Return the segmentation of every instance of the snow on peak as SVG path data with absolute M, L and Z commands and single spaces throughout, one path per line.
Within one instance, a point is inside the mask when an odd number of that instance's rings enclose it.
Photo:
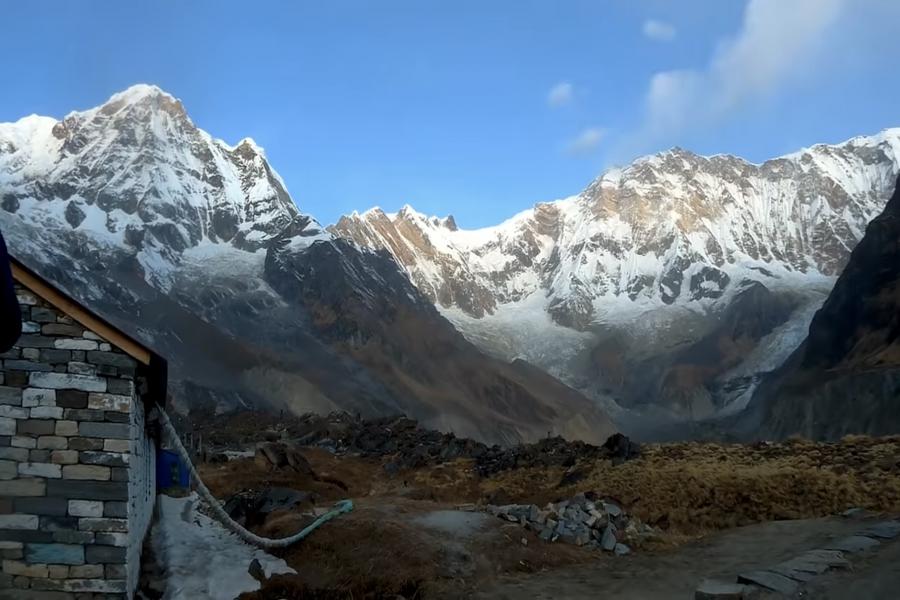
M 704 157 L 678 147 L 640 158 L 629 165 L 607 170 L 578 196 L 536 205 L 495 226 L 470 231 L 446 226 L 443 219 L 423 215 L 407 205 L 386 220 L 344 218 L 332 231 L 368 248 L 389 250 L 425 294 L 443 307 L 457 309 L 477 318 L 538 293 L 560 308 L 560 323 L 582 323 L 609 301 L 673 303 L 715 300 L 746 279 L 789 277 L 820 279 L 838 274 L 869 220 L 881 211 L 900 169 L 900 128 L 833 146 L 819 146 L 758 165 L 730 155 Z
M 400 210 L 396 213 L 398 217 L 402 218 L 413 219 L 417 219 L 423 221 L 427 221 L 428 217 L 424 214 L 419 212 L 413 208 L 410 204 L 407 203 L 402 206 Z
M 140 83 L 135 84 L 120 92 L 114 94 L 103 104 L 109 104 L 121 102 L 129 104 L 139 102 L 146 98 L 156 98 L 161 97 L 171 101 L 178 101 L 175 97 L 155 85 Z
M 72 114 L 60 121 L 36 115 L 0 126 L 0 194 L 8 213 L 37 227 L 76 231 L 138 254 L 138 258 L 148 271 L 165 271 L 165 264 L 176 261 L 185 250 L 206 243 L 231 245 L 243 250 L 256 251 L 276 236 L 291 236 L 303 220 L 279 175 L 268 165 L 262 148 L 246 137 L 233 149 L 192 124 L 179 100 L 154 85 L 139 84 L 113 95 L 105 105 Z
M 241 149 L 247 149 L 253 154 L 255 154 L 263 158 L 267 158 L 263 147 L 256 143 L 252 137 L 244 137 L 234 145 L 230 145 L 220 140 L 217 141 L 225 148 L 232 152 Z

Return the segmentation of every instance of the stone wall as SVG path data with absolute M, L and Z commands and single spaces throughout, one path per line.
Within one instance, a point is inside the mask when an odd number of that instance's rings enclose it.
M 134 578 L 128 561 L 139 562 L 140 544 L 152 511 L 152 502 L 145 499 L 153 490 L 153 451 L 143 430 L 143 409 L 136 393 L 137 362 L 28 291 L 17 287 L 25 328 L 17 346 L 3 355 L 0 376 L 0 560 L 0 600 L 58 600 L 124 598 L 130 595 Z
M 137 395 L 130 414 L 131 433 L 129 442 L 128 517 L 129 523 L 126 559 L 128 590 L 136 589 L 140 574 L 140 559 L 144 538 L 152 520 L 156 497 L 156 449 L 154 441 L 145 434 L 145 415 L 142 401 Z

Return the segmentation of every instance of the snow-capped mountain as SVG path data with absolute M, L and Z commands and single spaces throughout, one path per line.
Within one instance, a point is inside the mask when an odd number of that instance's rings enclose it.
M 387 250 L 406 269 L 414 283 L 470 338 L 497 355 L 525 357 L 596 397 L 613 396 L 626 405 L 653 403 L 685 385 L 690 391 L 674 400 L 676 411 L 694 417 L 712 412 L 746 385 L 722 392 L 733 376 L 745 379 L 777 366 L 801 340 L 807 325 L 871 219 L 879 213 L 890 195 L 900 161 L 900 127 L 835 145 L 819 145 L 757 165 L 729 155 L 703 157 L 678 148 L 638 160 L 627 167 L 606 172 L 577 196 L 537 205 L 492 228 L 459 230 L 453 218 L 426 217 L 408 206 L 391 215 L 377 208 L 344 217 L 329 230 L 366 248 Z M 769 311 L 747 340 L 748 325 L 726 311 L 754 282 L 761 284 Z M 715 351 L 715 360 L 681 357 L 678 371 L 672 373 L 672 356 L 711 336 L 706 345 L 722 347 L 722 318 L 733 323 L 728 352 Z M 762 290 L 754 288 L 755 318 L 760 317 Z M 633 378 L 654 381 L 650 387 L 628 383 Z
M 730 156 L 704 157 L 679 149 L 644 158 L 625 168 L 608 171 L 575 197 L 536 205 L 495 227 L 469 231 L 458 229 L 453 218 L 426 217 L 408 206 L 391 215 L 377 208 L 343 217 L 331 230 L 368 248 L 389 250 L 407 270 L 418 287 L 443 308 L 453 307 L 479 318 L 536 293 L 547 295 L 550 313 L 562 324 L 583 328 L 591 324 L 610 297 L 626 297 L 633 301 L 656 300 L 667 304 L 720 297 L 733 279 L 767 277 L 766 272 L 837 275 L 870 219 L 880 212 L 889 194 L 900 159 L 900 127 L 835 146 L 821 145 L 758 165 Z
M 34 116 L 0 125 L 0 225 L 12 253 L 79 299 L 145 341 L 169 360 L 171 390 L 180 409 L 248 407 L 324 411 L 339 409 L 370 415 L 407 413 L 430 426 L 489 441 L 504 442 L 538 439 L 549 431 L 599 442 L 613 430 L 609 419 L 590 400 L 531 365 L 488 357 L 466 340 L 436 310 L 389 257 L 363 251 L 323 230 L 313 218 L 300 212 L 260 148 L 248 139 L 231 146 L 196 128 L 178 100 L 154 86 L 138 85 L 111 97 L 104 105 L 57 119 Z
M 311 240 L 328 238 L 315 221 L 299 212 L 277 174 L 269 166 L 262 150 L 249 138 L 232 147 L 194 126 L 180 102 L 155 86 L 137 85 L 113 96 L 102 107 L 71 113 L 61 120 L 33 115 L 12 123 L 0 124 L 0 206 L 30 224 L 55 226 L 63 221 L 73 229 L 115 246 L 135 248 L 137 258 L 149 275 L 165 285 L 169 271 L 184 250 L 204 244 L 227 244 L 242 250 L 257 250 L 275 235 L 298 234 Z

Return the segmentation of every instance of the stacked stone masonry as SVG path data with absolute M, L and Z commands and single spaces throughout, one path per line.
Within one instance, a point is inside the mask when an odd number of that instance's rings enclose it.
M 16 286 L 23 317 L 23 334 L 15 347 L 0 356 L 0 588 L 0 600 L 93 600 L 131 597 L 137 580 L 141 544 L 152 516 L 155 448 L 144 430 L 144 409 L 136 389 L 137 361 L 25 289 Z

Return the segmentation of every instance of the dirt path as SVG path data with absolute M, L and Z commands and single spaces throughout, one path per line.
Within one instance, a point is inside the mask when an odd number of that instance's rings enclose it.
M 737 574 L 789 559 L 804 551 L 820 547 L 829 540 L 853 533 L 861 528 L 861 521 L 853 519 L 828 518 L 805 520 L 772 522 L 739 528 L 713 536 L 670 552 L 619 557 L 603 556 L 595 564 L 500 580 L 496 585 L 481 590 L 475 598 L 508 600 L 593 599 L 601 597 L 614 597 L 621 600 L 667 600 L 681 598 L 690 599 L 702 578 L 715 578 L 733 582 Z M 873 581 L 872 594 L 859 594 L 859 581 L 846 582 L 847 596 L 835 589 L 835 595 L 813 596 L 837 600 L 851 597 L 852 586 L 857 586 L 852 598 L 888 598 L 892 595 L 879 595 L 879 590 L 895 590 L 900 582 L 900 543 L 891 548 L 894 564 L 886 571 L 882 566 L 890 564 L 887 555 L 873 558 L 871 571 L 885 574 L 877 581 Z M 844 580 L 834 577 L 834 585 L 844 584 Z

